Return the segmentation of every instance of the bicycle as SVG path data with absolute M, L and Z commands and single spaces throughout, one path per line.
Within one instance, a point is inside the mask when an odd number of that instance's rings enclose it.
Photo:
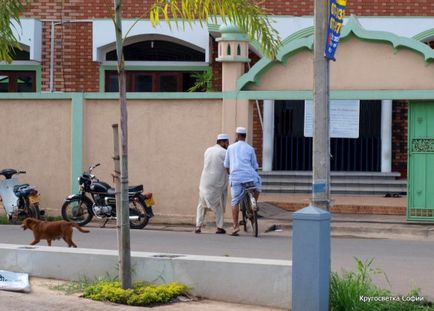
M 243 198 L 240 203 L 240 209 L 242 213 L 243 224 L 245 232 L 248 232 L 248 226 L 247 224 L 249 220 L 250 227 L 252 234 L 256 237 L 258 237 L 258 224 L 257 220 L 258 216 L 258 208 L 256 200 L 254 196 L 256 189 L 254 182 L 248 182 L 240 184 L 244 190 Z

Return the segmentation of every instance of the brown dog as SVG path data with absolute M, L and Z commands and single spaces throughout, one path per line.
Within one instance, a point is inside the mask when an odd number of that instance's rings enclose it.
M 87 233 L 90 231 L 81 228 L 78 224 L 70 222 L 64 220 L 60 221 L 55 221 L 51 222 L 43 221 L 33 218 L 27 218 L 23 220 L 22 226 L 23 230 L 29 229 L 33 231 L 34 239 L 30 245 L 34 245 L 40 242 L 41 239 L 46 239 L 49 247 L 51 245 L 51 241 L 58 239 L 63 238 L 68 245 L 68 247 L 78 247 L 72 240 L 73 227 L 77 228 L 80 232 Z

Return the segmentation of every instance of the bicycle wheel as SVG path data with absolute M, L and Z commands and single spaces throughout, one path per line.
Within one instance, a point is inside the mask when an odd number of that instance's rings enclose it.
M 255 203 L 255 199 L 252 193 L 250 192 L 248 192 L 248 201 L 247 199 L 248 204 L 246 205 L 247 207 L 247 213 L 251 228 L 252 228 L 252 234 L 256 237 L 258 237 L 258 229 L 257 214 L 257 210 L 253 210 L 252 207 L 252 202 Z
M 242 217 L 243 225 L 244 232 L 247 232 L 247 220 L 246 209 L 246 205 L 247 201 L 245 196 L 244 198 L 240 204 L 240 208 L 242 213 Z

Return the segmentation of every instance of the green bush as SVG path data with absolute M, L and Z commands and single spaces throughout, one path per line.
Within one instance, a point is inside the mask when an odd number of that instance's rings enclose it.
M 434 311 L 432 304 L 426 302 L 396 301 L 362 301 L 359 297 L 403 297 L 398 295 L 394 295 L 387 289 L 382 289 L 375 285 L 372 280 L 373 275 L 382 274 L 389 283 L 387 276 L 380 270 L 371 267 L 373 259 L 362 261 L 356 258 L 357 266 L 357 271 L 344 272 L 342 276 L 335 272 L 331 272 L 330 289 L 330 310 L 333 311 Z M 415 297 L 419 296 L 419 289 L 414 289 L 406 297 Z
M 185 285 L 177 283 L 171 283 L 163 285 L 152 285 L 141 282 L 135 283 L 132 289 L 123 290 L 119 281 L 99 281 L 84 288 L 83 296 L 92 300 L 105 301 L 136 306 L 144 306 L 152 304 L 168 303 L 178 296 L 187 293 L 188 289 Z
M 5 215 L 0 215 L 0 224 L 9 224 L 9 221 L 7 216 Z

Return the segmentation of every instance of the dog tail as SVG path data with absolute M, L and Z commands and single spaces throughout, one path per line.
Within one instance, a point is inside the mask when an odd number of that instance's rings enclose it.
M 80 232 L 84 233 L 88 233 L 91 231 L 82 228 L 76 223 L 72 223 L 74 222 L 70 223 L 73 224 L 71 225 L 80 231 Z

